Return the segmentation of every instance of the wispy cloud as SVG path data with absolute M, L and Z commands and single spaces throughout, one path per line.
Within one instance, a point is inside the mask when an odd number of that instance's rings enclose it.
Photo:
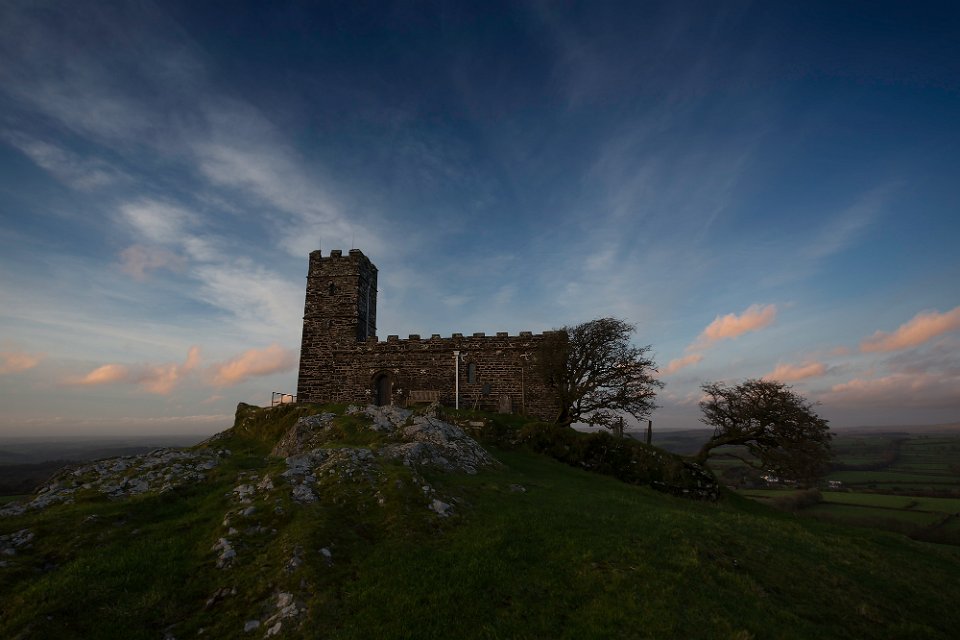
M 917 346 L 945 333 L 960 329 L 960 305 L 947 312 L 941 313 L 934 311 L 924 311 L 919 313 L 892 333 L 887 333 L 879 330 L 868 338 L 861 342 L 860 348 L 861 352 L 886 352 L 899 350 Z
M 818 362 L 808 362 L 806 363 L 797 365 L 785 363 L 778 363 L 773 371 L 763 376 L 763 380 L 772 380 L 784 382 L 796 381 L 825 375 L 829 369 L 824 363 Z
M 298 330 L 300 325 L 303 300 L 303 289 L 288 279 L 267 269 L 243 260 L 233 262 L 198 265 L 193 272 L 200 282 L 199 288 L 193 294 L 197 300 L 215 305 L 222 310 L 228 311 L 243 330 L 254 336 L 271 335 L 287 335 Z
M 189 349 L 186 359 L 182 364 L 174 363 L 131 365 L 112 363 L 100 366 L 80 377 L 67 379 L 66 384 L 81 386 L 95 386 L 118 383 L 136 384 L 146 391 L 154 394 L 165 395 L 170 394 L 186 376 L 197 368 L 200 362 L 200 349 L 194 346 Z
M 119 364 L 106 364 L 92 370 L 80 378 L 68 381 L 71 384 L 86 386 L 90 386 L 114 383 L 124 381 L 130 381 L 131 376 L 129 367 Z
M 892 408 L 911 407 L 952 407 L 960 406 L 960 376 L 943 373 L 907 373 L 899 372 L 876 378 L 862 377 L 834 385 L 828 392 L 820 396 L 820 400 L 825 404 L 833 404 L 843 407 L 888 407 Z
M 711 348 L 718 342 L 736 338 L 746 333 L 758 331 L 772 324 L 776 317 L 777 310 L 774 304 L 761 305 L 753 304 L 746 309 L 740 314 L 731 313 L 721 316 L 716 316 L 714 320 L 708 324 L 695 340 L 685 348 L 686 355 L 672 360 L 661 371 L 661 376 L 670 376 L 685 368 L 701 362 L 704 358 L 703 352 Z
M 291 370 L 297 365 L 297 352 L 283 348 L 276 343 L 263 349 L 249 349 L 238 356 L 226 362 L 214 365 L 211 369 L 211 378 L 214 385 L 219 386 L 230 386 L 244 381 L 251 377 L 258 377 Z
M 45 355 L 38 353 L 30 353 L 19 350 L 8 350 L 6 351 L 0 351 L 0 375 L 14 373 L 28 370 L 37 366 L 42 360 Z
M 121 261 L 125 271 L 132 276 L 141 278 L 148 269 L 165 268 L 185 273 L 196 284 L 183 291 L 184 295 L 206 304 L 211 304 L 226 312 L 247 331 L 256 335 L 284 335 L 299 324 L 298 315 L 302 300 L 302 290 L 284 277 L 254 262 L 245 255 L 237 257 L 218 247 L 217 242 L 201 234 L 197 228 L 201 224 L 198 216 L 181 207 L 149 199 L 143 199 L 122 204 L 119 208 L 121 218 L 133 232 L 135 240 L 151 243 L 146 245 L 137 244 L 121 253 Z
M 739 315 L 732 313 L 716 317 L 703 331 L 690 349 L 701 349 L 709 347 L 719 341 L 736 338 L 746 333 L 757 331 L 771 325 L 776 317 L 777 309 L 774 304 L 761 305 L 755 304 L 750 306 Z
M 145 280 L 148 272 L 160 269 L 165 269 L 176 272 L 182 272 L 186 265 L 184 258 L 168 250 L 135 244 L 122 251 L 120 255 L 121 269 L 136 280 L 141 281 Z
M 177 206 L 150 199 L 141 199 L 123 204 L 118 208 L 122 218 L 132 229 L 138 237 L 148 242 L 165 245 L 182 244 L 188 236 L 187 228 L 195 224 L 196 217 L 185 209 Z
M 79 24 L 68 11 L 49 10 L 49 16 L 25 7 L 9 7 L 0 20 L 0 39 L 5 40 L 7 64 L 0 68 L 0 84 L 39 117 L 57 122 L 87 142 L 101 157 L 82 157 L 16 129 L 5 136 L 46 169 L 77 186 L 97 186 L 121 175 L 102 157 L 119 155 L 141 166 L 150 158 L 163 158 L 168 168 L 184 169 L 197 180 L 196 191 L 217 190 L 248 202 L 254 198 L 260 216 L 279 218 L 279 229 L 289 229 L 283 240 L 299 255 L 305 254 L 298 240 L 306 235 L 315 249 L 321 236 L 326 243 L 344 245 L 353 237 L 371 241 L 377 238 L 368 225 L 355 225 L 356 212 L 347 215 L 329 187 L 324 172 L 303 168 L 317 164 L 305 162 L 290 139 L 252 103 L 212 91 L 208 66 L 203 52 L 160 7 L 145 4 L 120 13 L 91 8 Z
M 698 363 L 703 360 L 703 355 L 696 353 L 692 353 L 685 356 L 670 361 L 667 366 L 663 368 L 660 372 L 662 376 L 668 376 L 673 374 L 688 366 Z
M 6 140 L 21 151 L 36 164 L 47 171 L 60 181 L 74 188 L 82 190 L 90 190 L 109 185 L 126 179 L 123 173 L 103 160 L 95 157 L 85 157 L 56 145 L 27 135 L 21 132 L 7 131 L 0 137 Z
M 892 190 L 892 186 L 884 186 L 867 192 L 851 205 L 831 216 L 812 241 L 803 251 L 803 256 L 815 261 L 838 253 L 858 241 L 867 228 L 879 218 Z

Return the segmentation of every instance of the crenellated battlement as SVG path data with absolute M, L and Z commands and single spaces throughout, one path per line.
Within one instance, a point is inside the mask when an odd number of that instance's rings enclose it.
M 310 260 L 316 260 L 347 259 L 354 259 L 361 258 L 368 259 L 362 251 L 358 249 L 350 249 L 346 255 L 339 248 L 334 250 L 331 250 L 327 257 L 324 257 L 321 250 L 315 250 L 310 253 Z
M 429 342 L 444 341 L 453 343 L 464 342 L 471 342 L 480 340 L 495 341 L 504 339 L 511 340 L 518 340 L 527 339 L 540 340 L 560 332 L 551 330 L 535 333 L 529 331 L 521 331 L 516 334 L 511 334 L 507 332 L 498 332 L 494 335 L 488 335 L 484 332 L 476 332 L 467 336 L 462 333 L 455 333 L 446 337 L 439 334 L 431 334 L 429 339 L 422 334 L 409 334 L 405 339 L 396 334 L 388 334 L 385 340 L 380 340 L 378 336 L 369 336 L 366 340 L 367 344 L 406 342 Z

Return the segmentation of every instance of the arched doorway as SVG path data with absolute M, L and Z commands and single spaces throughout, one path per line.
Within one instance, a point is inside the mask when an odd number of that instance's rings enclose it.
M 374 378 L 374 391 L 375 401 L 377 406 L 384 406 L 392 404 L 392 399 L 393 381 L 389 374 L 385 373 L 379 373 Z

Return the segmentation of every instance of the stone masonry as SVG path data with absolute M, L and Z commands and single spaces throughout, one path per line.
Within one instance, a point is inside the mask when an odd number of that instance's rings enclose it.
M 311 253 L 307 281 L 298 386 L 298 402 L 330 402 L 402 406 L 436 400 L 447 407 L 455 404 L 456 367 L 459 368 L 460 407 L 493 411 L 523 413 L 545 419 L 555 418 L 556 410 L 552 397 L 535 373 L 536 354 L 546 334 L 523 332 L 512 336 L 505 333 L 464 335 L 456 333 L 450 337 L 410 335 L 406 340 L 390 334 L 383 342 L 376 337 L 377 269 L 361 251 L 353 249 L 346 255 L 336 249 L 324 258 L 319 250 Z

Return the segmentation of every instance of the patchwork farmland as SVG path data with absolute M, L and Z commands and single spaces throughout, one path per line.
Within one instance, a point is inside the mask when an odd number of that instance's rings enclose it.
M 835 436 L 833 469 L 827 477 L 831 490 L 824 490 L 813 500 L 797 500 L 799 492 L 791 488 L 742 488 L 741 493 L 756 500 L 784 508 L 796 509 L 799 514 L 827 521 L 899 532 L 919 540 L 960 545 L 960 430 L 934 433 L 908 433 L 842 434 Z M 720 460 L 717 470 L 736 468 L 736 459 Z

